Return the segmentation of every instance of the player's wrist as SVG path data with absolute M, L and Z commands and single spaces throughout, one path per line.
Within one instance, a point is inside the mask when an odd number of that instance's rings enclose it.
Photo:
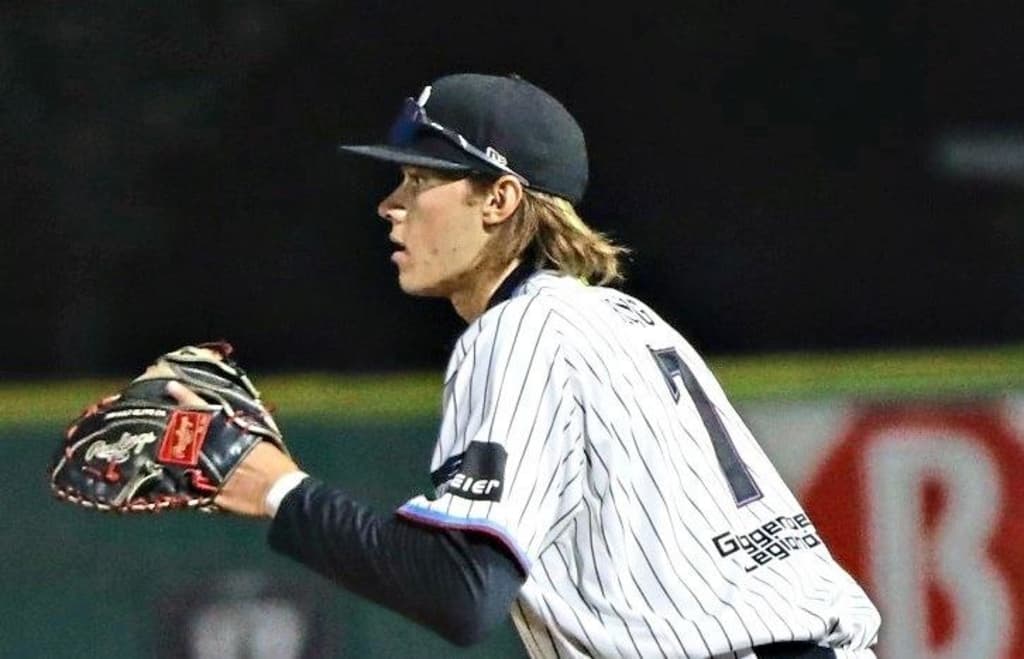
M 267 490 L 264 500 L 264 509 L 268 517 L 273 518 L 285 496 L 298 486 L 304 479 L 308 477 L 307 473 L 300 470 L 296 470 L 283 474 L 276 479 Z

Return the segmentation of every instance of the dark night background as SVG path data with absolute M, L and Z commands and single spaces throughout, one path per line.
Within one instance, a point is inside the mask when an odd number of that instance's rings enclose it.
M 1024 147 L 1024 47 L 1016 4 L 898 3 L 619 3 L 600 10 L 587 3 L 251 2 L 7 3 L 0 10 L 0 208 L 5 230 L 0 241 L 0 375 L 10 377 L 133 372 L 154 355 L 186 342 L 228 337 L 251 369 L 364 371 L 441 368 L 461 324 L 445 301 L 407 298 L 397 288 L 385 227 L 373 210 L 396 176 L 389 168 L 336 154 L 336 143 L 380 139 L 400 101 L 439 75 L 457 71 L 516 72 L 554 93 L 574 112 L 588 136 L 592 183 L 580 211 L 592 224 L 635 249 L 625 288 L 649 301 L 707 353 L 963 346 L 1016 342 L 1024 338 Z M 956 136 L 992 138 L 1002 155 L 948 145 Z

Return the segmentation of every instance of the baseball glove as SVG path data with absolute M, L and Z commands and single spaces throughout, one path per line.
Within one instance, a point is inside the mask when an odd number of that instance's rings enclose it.
M 230 356 L 233 348 L 226 341 L 187 346 L 160 356 L 146 371 L 118 393 L 90 406 L 67 429 L 61 447 L 54 453 L 50 473 L 50 488 L 60 500 L 99 510 L 123 512 L 153 512 L 174 508 L 189 508 L 210 512 L 218 510 L 213 500 L 239 464 L 260 441 L 269 441 L 288 454 L 280 430 L 244 371 Z M 196 393 L 207 404 L 190 406 L 180 404 L 165 391 L 168 382 L 175 379 Z

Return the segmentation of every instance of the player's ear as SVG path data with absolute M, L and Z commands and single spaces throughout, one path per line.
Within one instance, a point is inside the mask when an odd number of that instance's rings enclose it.
M 500 224 L 512 216 L 522 201 L 524 193 L 522 184 L 516 177 L 509 175 L 503 175 L 490 184 L 483 197 L 483 218 L 486 225 L 492 226 Z

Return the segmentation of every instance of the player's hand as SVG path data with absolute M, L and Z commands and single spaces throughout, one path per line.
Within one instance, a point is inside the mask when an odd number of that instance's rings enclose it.
M 270 442 L 264 441 L 258 444 L 238 466 L 213 502 L 223 510 L 246 516 L 262 517 L 269 516 L 266 507 L 266 496 L 270 488 L 279 477 L 300 469 L 294 461 Z M 195 393 L 177 381 L 172 381 L 167 384 L 167 391 L 179 404 L 203 406 L 206 402 Z

